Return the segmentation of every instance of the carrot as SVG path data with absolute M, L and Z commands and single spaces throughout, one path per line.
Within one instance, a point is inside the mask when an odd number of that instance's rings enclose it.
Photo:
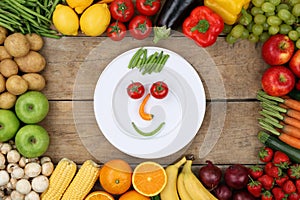
M 283 121 L 284 123 L 295 127 L 300 129 L 300 120 L 299 120 L 295 118 L 289 117 L 291 116 L 283 115 Z
M 300 102 L 294 99 L 284 99 L 284 103 L 283 101 L 284 105 L 285 105 L 291 109 L 298 111 L 300 111 Z
M 295 148 L 300 149 L 300 139 L 294 137 L 284 133 L 281 133 L 278 138 L 283 142 Z
M 153 116 L 154 115 L 145 112 L 145 106 L 148 101 L 150 97 L 150 93 L 148 94 L 147 94 L 145 98 L 143 100 L 139 108 L 139 113 L 142 119 L 147 120 L 152 120 Z
M 294 118 L 298 120 L 300 120 L 300 112 L 295 110 L 289 109 L 288 109 L 286 113 L 287 115 Z
M 296 127 L 290 125 L 284 124 L 282 124 L 282 129 L 281 127 L 282 132 L 288 135 L 292 136 L 296 138 L 299 138 L 300 140 L 300 129 Z

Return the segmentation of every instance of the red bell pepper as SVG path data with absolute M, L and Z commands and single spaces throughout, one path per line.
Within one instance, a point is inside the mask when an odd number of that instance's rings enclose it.
M 199 46 L 206 47 L 211 45 L 215 43 L 219 34 L 223 31 L 224 26 L 224 22 L 222 18 L 217 14 L 212 11 L 211 9 L 205 6 L 199 6 L 195 8 L 194 8 L 190 14 L 184 21 L 182 26 L 182 30 L 185 35 L 189 38 L 193 39 Z

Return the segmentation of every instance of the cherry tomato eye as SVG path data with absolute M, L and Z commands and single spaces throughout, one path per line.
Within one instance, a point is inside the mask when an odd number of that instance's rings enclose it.
M 139 82 L 132 82 L 127 88 L 127 94 L 133 99 L 137 99 L 141 98 L 144 94 L 145 93 L 145 89 L 143 85 Z
M 158 82 L 153 83 L 150 89 L 150 92 L 152 96 L 158 99 L 161 99 L 166 97 L 168 93 L 169 89 L 167 84 L 165 82 L 161 81 L 156 81 Z

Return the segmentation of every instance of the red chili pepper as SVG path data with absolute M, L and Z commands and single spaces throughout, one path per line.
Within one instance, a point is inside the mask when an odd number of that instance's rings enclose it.
M 185 35 L 190 38 L 194 40 L 199 46 L 206 47 L 211 45 L 214 44 L 217 39 L 218 35 L 223 31 L 224 26 L 224 22 L 222 18 L 217 14 L 215 13 L 209 8 L 205 6 L 199 6 L 195 8 L 194 8 L 190 14 L 190 16 L 185 19 L 182 26 L 182 30 Z

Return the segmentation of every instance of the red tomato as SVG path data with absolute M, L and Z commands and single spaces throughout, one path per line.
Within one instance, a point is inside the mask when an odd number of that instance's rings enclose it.
M 139 82 L 132 82 L 127 88 L 127 92 L 130 97 L 134 99 L 138 99 L 142 97 L 144 95 L 145 91 L 145 89 L 143 85 Z
M 110 11 L 112 18 L 121 22 L 127 22 L 133 17 L 134 13 L 134 5 L 132 1 L 133 0 L 114 0 L 110 5 Z
M 161 6 L 161 1 L 159 0 L 136 0 L 136 7 L 139 13 L 143 15 L 149 16 L 153 16 L 153 15 L 157 14 Z
M 125 25 L 121 22 L 117 22 L 119 21 L 111 23 L 107 29 L 107 36 L 111 38 L 111 39 L 115 41 L 119 41 L 123 39 L 126 35 L 126 30 L 127 30 Z
M 150 92 L 152 96 L 158 99 L 161 99 L 167 96 L 169 88 L 168 90 L 168 88 L 167 84 L 162 81 L 158 81 L 158 82 L 153 83 L 150 89 Z
M 136 39 L 137 39 L 141 40 L 146 38 L 151 34 L 152 28 L 152 21 L 146 16 L 141 15 L 137 15 L 130 21 L 129 26 L 129 30 L 131 35 Z

